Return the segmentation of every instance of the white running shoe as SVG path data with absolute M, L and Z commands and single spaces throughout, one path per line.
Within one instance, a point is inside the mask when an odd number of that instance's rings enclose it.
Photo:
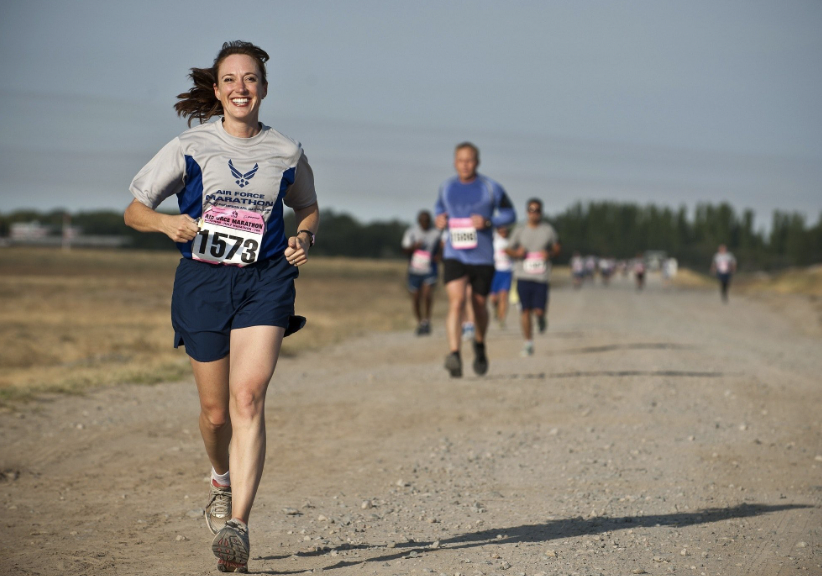
M 217 534 L 231 517 L 232 509 L 232 495 L 230 486 L 222 486 L 215 484 L 213 480 L 210 484 L 210 490 L 209 499 L 205 508 L 205 519 L 208 527 L 212 534 Z

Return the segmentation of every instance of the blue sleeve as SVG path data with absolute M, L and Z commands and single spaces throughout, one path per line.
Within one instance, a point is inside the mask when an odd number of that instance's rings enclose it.
M 441 214 L 446 212 L 446 207 L 443 198 L 444 191 L 445 187 L 441 185 L 435 206 L 435 217 Z
M 491 221 L 494 227 L 507 226 L 516 222 L 516 212 L 513 205 L 503 188 L 498 185 L 494 187 L 494 193 L 495 207 L 497 212 L 496 215 L 492 216 Z

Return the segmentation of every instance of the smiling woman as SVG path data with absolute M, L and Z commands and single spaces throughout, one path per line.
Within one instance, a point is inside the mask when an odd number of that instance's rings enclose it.
M 178 95 L 179 102 L 174 105 L 179 116 L 188 117 L 189 127 L 195 118 L 202 123 L 215 116 L 231 113 L 232 106 L 226 106 L 230 101 L 228 97 L 223 97 L 220 93 L 228 93 L 233 85 L 236 97 L 248 98 L 250 94 L 237 91 L 238 76 L 244 90 L 253 89 L 254 95 L 260 98 L 254 102 L 252 113 L 259 114 L 259 101 L 265 97 L 268 85 L 266 75 L 265 63 L 269 60 L 268 54 L 258 47 L 248 42 L 235 41 L 225 43 L 211 68 L 192 68 L 189 76 L 194 84 L 190 91 Z M 259 95 L 258 85 L 263 88 Z
M 176 242 L 183 256 L 176 273 L 172 299 L 172 323 L 175 333 L 175 347 L 184 344 L 195 376 L 201 405 L 200 429 L 212 469 L 212 486 L 205 511 L 207 524 L 216 535 L 211 545 L 221 571 L 246 571 L 249 552 L 248 519 L 261 477 L 265 458 L 264 398 L 279 357 L 283 338 L 301 329 L 306 320 L 295 314 L 295 283 L 299 266 L 305 264 L 320 220 L 312 171 L 300 144 L 259 122 L 260 105 L 267 93 L 265 65 L 269 54 L 253 44 L 239 41 L 225 43 L 210 69 L 191 68 L 192 89 L 178 96 L 177 114 L 202 123 L 172 140 L 136 175 L 129 188 L 135 199 L 125 212 L 125 223 L 142 232 L 162 232 Z M 286 239 L 284 228 L 283 203 L 295 210 L 298 233 Z M 172 195 L 177 195 L 180 215 L 161 214 L 155 208 Z M 202 124 L 216 115 L 221 120 Z

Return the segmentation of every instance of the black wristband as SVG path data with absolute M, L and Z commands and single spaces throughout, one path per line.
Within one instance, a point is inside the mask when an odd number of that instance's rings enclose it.
M 297 235 L 304 233 L 308 234 L 309 238 L 309 247 L 313 247 L 315 242 L 315 237 L 314 233 L 309 230 L 305 229 L 304 229 L 297 231 Z

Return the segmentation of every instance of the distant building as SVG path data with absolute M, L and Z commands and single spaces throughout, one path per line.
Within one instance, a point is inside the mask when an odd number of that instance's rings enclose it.
M 2 242 L 0 246 L 24 246 L 89 247 L 114 248 L 126 246 L 131 243 L 131 239 L 125 236 L 84 235 L 81 227 L 68 225 L 59 226 L 51 226 L 43 224 L 38 221 L 15 223 L 10 224 L 9 236 L 6 242 Z
M 30 241 L 36 242 L 46 238 L 57 231 L 53 227 L 42 224 L 37 221 L 23 223 L 12 223 L 10 226 L 10 234 L 9 239 L 14 242 L 24 243 Z

